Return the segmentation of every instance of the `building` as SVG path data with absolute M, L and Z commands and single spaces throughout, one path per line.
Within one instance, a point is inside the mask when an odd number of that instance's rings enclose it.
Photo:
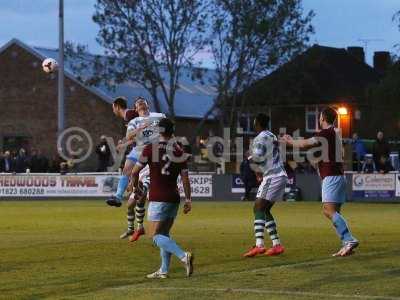
M 57 59 L 58 55 L 58 50 L 36 47 L 32 47 L 14 38 L 0 48 L 0 151 L 18 149 L 22 147 L 29 149 L 34 148 L 40 148 L 49 158 L 57 154 L 57 75 L 43 73 L 41 65 L 44 58 L 51 57 Z M 132 81 L 116 85 L 114 90 L 109 90 L 104 86 L 87 86 L 81 83 L 76 75 L 72 73 L 68 59 L 65 65 L 65 98 L 66 128 L 75 127 L 82 128 L 88 132 L 94 144 L 98 142 L 101 135 L 111 136 L 116 142 L 123 135 L 124 127 L 122 123 L 116 119 L 112 112 L 111 104 L 115 96 L 125 96 L 129 101 L 131 106 L 134 98 L 138 96 L 149 97 L 145 89 Z M 185 73 L 181 80 L 180 88 L 177 93 L 175 104 L 177 134 L 191 137 L 194 128 L 208 110 L 213 106 L 214 92 L 212 88 L 206 84 L 213 75 L 212 71 L 204 70 L 205 76 L 202 81 L 191 78 L 188 71 L 184 69 Z M 94 159 L 94 153 L 83 167 L 83 171 L 93 169 Z M 161 112 L 168 112 L 166 102 L 161 102 Z M 212 127 L 212 119 L 207 124 L 205 131 Z
M 247 111 L 240 118 L 240 123 L 246 131 L 251 133 L 250 120 L 255 113 L 263 111 L 269 114 L 271 118 L 271 127 L 274 132 L 279 132 L 280 128 L 286 128 L 286 132 L 292 134 L 297 130 L 300 136 L 310 136 L 318 130 L 318 119 L 319 111 L 324 107 L 329 105 L 340 109 L 340 124 L 344 137 L 350 137 L 352 132 L 358 132 L 362 138 L 375 138 L 377 130 L 384 130 L 387 136 L 395 136 L 399 119 L 396 110 L 386 105 L 383 98 L 378 105 L 372 102 L 369 96 L 370 90 L 380 82 L 390 64 L 390 54 L 386 52 L 376 52 L 374 59 L 374 67 L 369 66 L 365 61 L 363 47 L 351 47 L 343 49 L 314 45 L 303 53 L 265 77 L 259 80 L 242 93 Z

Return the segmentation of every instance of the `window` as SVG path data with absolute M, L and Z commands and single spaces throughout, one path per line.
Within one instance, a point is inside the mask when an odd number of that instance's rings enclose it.
M 3 139 L 3 150 L 11 150 L 18 151 L 22 148 L 26 149 L 24 150 L 29 150 L 31 144 L 31 140 L 29 137 L 21 136 L 4 136 Z
M 244 134 L 250 134 L 254 133 L 254 128 L 251 115 L 249 114 L 242 114 L 239 118 L 238 127 L 241 128 L 242 128 Z
M 243 134 L 255 134 L 254 123 L 254 119 L 256 115 L 257 114 L 243 113 L 245 114 L 240 114 L 242 115 L 238 117 L 238 127 L 243 129 Z M 268 128 L 270 129 L 271 127 L 271 109 L 268 109 L 265 113 L 269 116 L 270 120 Z
M 318 131 L 319 127 L 319 116 L 321 109 L 321 107 L 315 106 L 307 106 L 306 109 L 305 114 L 306 128 L 306 132 L 313 133 Z

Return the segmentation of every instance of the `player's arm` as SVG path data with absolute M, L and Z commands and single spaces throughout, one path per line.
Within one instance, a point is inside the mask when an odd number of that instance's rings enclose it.
M 118 152 L 122 152 L 125 151 L 126 148 L 130 145 L 134 144 L 136 142 L 133 140 L 126 140 L 126 138 L 122 138 L 124 139 L 118 141 L 118 146 L 117 144 L 116 148 Z
M 280 140 L 280 142 L 282 142 L 295 148 L 309 148 L 317 146 L 320 142 L 314 137 L 306 139 L 294 139 L 289 135 L 284 135 Z
M 186 214 L 191 211 L 192 205 L 191 192 L 191 188 L 190 184 L 189 175 L 188 169 L 182 169 L 180 173 L 181 178 L 185 196 L 184 213 Z
M 143 130 L 149 126 L 150 124 L 151 123 L 147 122 L 136 128 L 132 130 L 127 131 L 126 138 L 126 140 L 131 141 L 133 142 L 138 134 Z

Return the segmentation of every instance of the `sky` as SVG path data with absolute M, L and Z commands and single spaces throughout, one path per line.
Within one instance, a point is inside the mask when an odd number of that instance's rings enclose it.
M 311 38 L 312 43 L 317 43 L 322 45 L 343 48 L 350 46 L 365 46 L 365 43 L 359 40 L 367 40 L 367 63 L 372 64 L 373 51 L 395 51 L 394 45 L 400 42 L 400 34 L 397 24 L 391 20 L 395 12 L 400 9 L 400 0 L 303 0 L 304 11 L 313 10 L 316 15 L 312 21 L 316 32 Z M 58 0 L 0 0 L 0 47 L 12 38 L 17 38 L 30 45 L 56 48 L 58 44 Z M 96 0 L 65 0 L 65 39 L 87 45 L 92 53 L 101 53 L 102 49 L 95 40 L 98 28 L 91 18 Z M 209 60 L 205 59 L 204 66 L 209 65 Z

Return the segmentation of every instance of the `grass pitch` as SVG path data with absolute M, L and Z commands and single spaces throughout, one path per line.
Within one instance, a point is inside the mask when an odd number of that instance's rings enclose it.
M 0 299 L 230 299 L 365 299 L 400 300 L 400 205 L 388 204 L 346 204 L 344 214 L 348 220 L 354 235 L 360 239 L 361 245 L 356 255 L 346 258 L 333 258 L 329 255 L 338 249 L 339 243 L 331 224 L 320 214 L 320 203 L 279 203 L 272 209 L 278 224 L 279 233 L 287 251 L 284 255 L 277 257 L 258 257 L 251 259 L 242 259 L 241 254 L 254 244 L 253 231 L 252 203 L 210 202 L 199 202 L 194 204 L 193 212 L 187 216 L 180 214 L 172 234 L 180 245 L 194 251 L 196 256 L 196 269 L 193 277 L 186 280 L 181 264 L 174 258 L 169 280 L 149 281 L 143 277 L 159 267 L 159 253 L 148 238 L 144 238 L 134 245 L 120 240 L 118 236 L 126 226 L 126 208 L 109 208 L 101 201 L 35 201 L 31 202 L 0 202 Z

